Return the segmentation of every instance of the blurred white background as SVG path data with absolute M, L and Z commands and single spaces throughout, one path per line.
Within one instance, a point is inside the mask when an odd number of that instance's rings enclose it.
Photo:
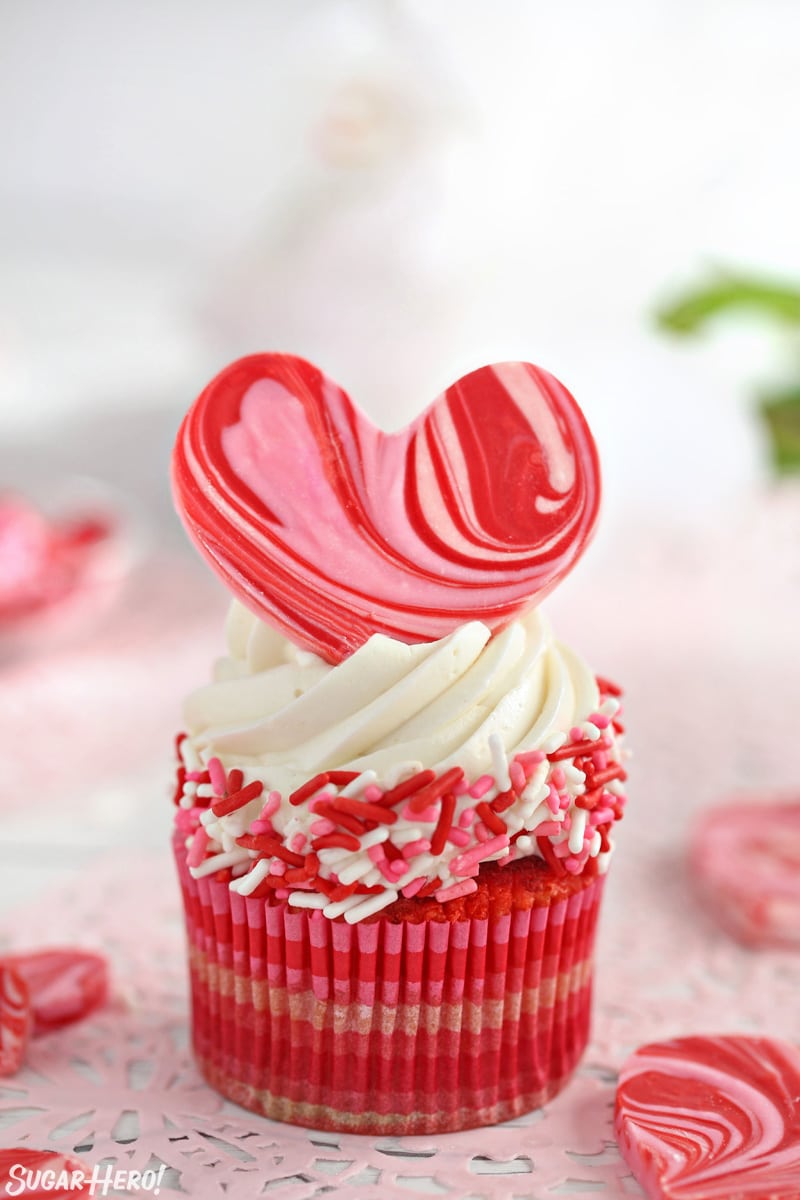
M 800 276 L 798 117 L 800 110 L 800 6 L 791 0 L 570 0 L 555 5 L 477 0 L 236 0 L 231 3 L 4 0 L 0 5 L 0 421 L 7 482 L 76 468 L 115 479 L 167 512 L 164 480 L 170 440 L 183 410 L 220 365 L 241 353 L 267 348 L 296 351 L 319 363 L 386 427 L 400 426 L 464 370 L 495 358 L 526 357 L 558 373 L 582 403 L 599 439 L 605 469 L 608 523 L 623 520 L 630 507 L 694 520 L 713 515 L 762 473 L 762 449 L 744 385 L 776 368 L 766 334 L 723 335 L 687 348 L 652 332 L 653 306 L 713 263 Z

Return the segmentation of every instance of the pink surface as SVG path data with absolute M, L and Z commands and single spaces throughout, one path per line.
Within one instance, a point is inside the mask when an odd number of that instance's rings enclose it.
M 594 527 L 600 498 L 599 465 L 593 439 L 573 398 L 551 374 L 525 363 L 501 363 L 479 369 L 457 381 L 406 429 L 390 435 L 377 430 L 341 389 L 305 360 L 286 355 L 251 355 L 230 365 L 207 386 L 185 419 L 175 446 L 173 474 L 176 501 L 190 536 L 228 586 L 252 610 L 278 626 L 290 639 L 332 661 L 339 661 L 378 631 L 411 643 L 439 639 L 467 620 L 479 619 L 496 629 L 551 591 L 580 555 Z

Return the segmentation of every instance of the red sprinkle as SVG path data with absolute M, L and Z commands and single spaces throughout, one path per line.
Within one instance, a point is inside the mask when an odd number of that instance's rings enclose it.
M 328 772 L 328 781 L 338 787 L 347 785 L 359 777 L 359 773 L 354 771 L 342 770 L 333 770 Z
M 490 831 L 496 835 L 501 835 L 507 833 L 507 828 L 506 823 L 502 820 L 488 803 L 484 801 L 477 804 L 475 808 L 476 813 L 483 821 L 485 825 Z
M 278 838 L 267 835 L 259 835 L 245 834 L 236 839 L 236 844 L 248 849 L 255 850 L 264 856 L 272 856 L 278 858 L 292 866 L 303 866 L 305 857 L 284 847 Z
M 355 882 L 347 885 L 340 884 L 334 887 L 328 894 L 330 901 L 334 902 L 343 900 L 354 894 L 359 884 Z
M 316 853 L 323 849 L 336 848 L 346 849 L 355 851 L 360 848 L 360 842 L 358 838 L 349 833 L 344 832 L 340 833 L 332 833 L 315 838 L 311 843 L 312 850 Z
M 536 839 L 539 849 L 545 860 L 555 873 L 560 876 L 565 874 L 565 869 L 561 861 L 556 855 L 552 845 L 548 837 L 537 836 Z
M 183 787 L 186 780 L 186 769 L 184 766 L 180 766 L 177 771 L 176 789 L 173 798 L 173 804 L 178 805 L 183 795 Z
M 308 798 L 330 781 L 330 773 L 321 773 L 309 780 L 289 795 L 289 803 L 294 806 L 298 805 Z
M 244 780 L 244 775 L 241 769 L 237 768 L 233 768 L 228 775 L 228 783 L 227 787 L 228 793 L 237 791 L 242 787 Z
M 387 810 L 379 804 L 375 804 L 340 795 L 333 798 L 331 802 L 331 807 L 340 813 L 348 813 L 363 820 L 386 824 L 394 824 L 398 818 L 397 812 L 391 809 Z M 331 816 L 331 819 L 337 819 L 331 814 L 326 814 Z
M 441 801 L 441 808 L 437 824 L 431 839 L 431 846 L 430 853 L 436 857 L 443 852 L 452 823 L 456 802 L 456 798 L 453 792 L 449 791 L 444 794 Z
M 504 812 L 516 802 L 517 798 L 517 794 L 513 789 L 509 789 L 504 792 L 498 794 L 491 803 L 491 811 L 497 814 Z M 486 802 L 476 806 L 476 812 L 481 813 L 483 808 L 489 808 L 489 804 Z M 486 824 L 491 828 L 493 828 L 489 820 L 484 819 Z M 503 832 L 505 832 L 505 826 L 503 826 Z
M 260 796 L 263 791 L 263 781 L 255 780 L 245 787 L 230 793 L 227 797 L 216 800 L 211 805 L 212 811 L 217 817 L 226 816 L 242 807 L 252 800 Z
M 345 812 L 333 807 L 332 802 L 316 802 L 313 811 L 320 816 L 337 824 L 356 836 L 364 834 L 368 830 L 363 822 Z
M 395 787 L 384 793 L 379 804 L 384 807 L 392 807 L 434 781 L 436 777 L 435 772 L 431 769 L 427 769 L 402 782 Z
M 569 742 L 558 749 L 552 752 L 547 756 L 550 762 L 556 762 L 586 754 L 590 754 L 595 751 L 597 747 L 594 741 L 588 739 L 583 741 Z
M 405 858 L 401 850 L 388 840 L 381 844 L 385 854 L 386 859 L 390 862 L 395 861 L 405 861 Z
M 617 685 L 604 677 L 597 675 L 596 680 L 600 692 L 615 697 L 622 695 L 622 689 Z
M 409 800 L 409 809 L 414 813 L 420 813 L 449 791 L 463 777 L 464 773 L 462 767 L 452 767 L 432 783 L 420 791 Z
M 437 875 L 435 878 L 424 885 L 415 895 L 419 898 L 423 898 L 432 894 L 440 888 L 442 887 L 442 882 Z
M 593 787 L 602 787 L 613 780 L 625 781 L 628 775 L 619 763 L 612 765 L 605 769 L 594 773 L 591 780 Z

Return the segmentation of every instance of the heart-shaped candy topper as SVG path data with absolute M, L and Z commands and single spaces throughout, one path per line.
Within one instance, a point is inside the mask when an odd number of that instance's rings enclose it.
M 622 1066 L 616 1100 L 615 1129 L 622 1154 L 649 1198 L 662 1200 L 800 1200 L 800 1050 L 774 1039 L 742 1035 L 715 1036 L 693 1036 L 652 1044 L 638 1049 Z
M 176 502 L 191 538 L 245 605 L 300 645 L 336 663 L 379 632 L 407 642 L 437 640 L 467 620 L 480 619 L 495 630 L 544 597 L 574 564 L 593 530 L 600 498 L 599 466 L 592 436 L 573 398 L 551 374 L 526 363 L 503 363 L 477 369 L 454 384 L 406 429 L 390 435 L 377 430 L 336 384 L 308 362 L 292 356 L 265 353 L 236 361 L 213 380 L 188 412 L 176 442 L 172 468 Z

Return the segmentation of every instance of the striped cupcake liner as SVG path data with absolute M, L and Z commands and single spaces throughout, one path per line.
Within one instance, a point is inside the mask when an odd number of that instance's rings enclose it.
M 208 1082 L 233 1101 L 270 1118 L 319 1129 L 390 1135 L 447 1132 L 506 1120 L 540 1106 L 567 1082 L 586 1044 L 589 1030 L 593 943 L 603 878 L 587 878 L 582 889 L 545 905 L 484 918 L 392 922 L 383 916 L 354 925 L 326 918 L 317 910 L 293 910 L 283 900 L 243 898 L 215 878 L 192 879 L 185 863 L 185 847 L 177 839 L 175 849 L 186 914 L 191 979 L 193 1042 L 197 1061 Z

